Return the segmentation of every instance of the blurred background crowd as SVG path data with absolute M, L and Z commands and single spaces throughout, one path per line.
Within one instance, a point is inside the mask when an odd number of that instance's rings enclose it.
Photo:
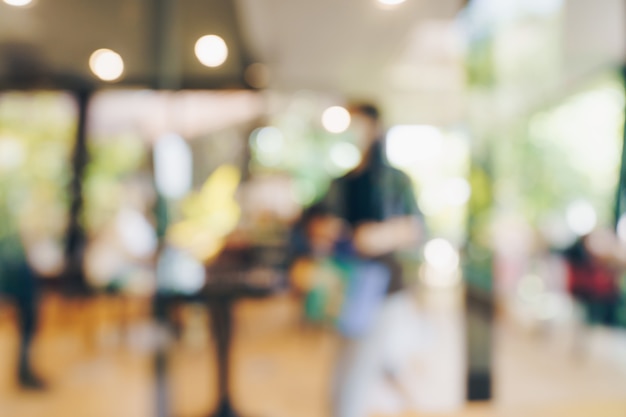
M 195 416 L 518 416 L 622 416 L 626 405 L 626 154 L 624 128 L 626 109 L 626 5 L 620 0 L 151 0 L 1 0 L 0 5 L 0 417 Z

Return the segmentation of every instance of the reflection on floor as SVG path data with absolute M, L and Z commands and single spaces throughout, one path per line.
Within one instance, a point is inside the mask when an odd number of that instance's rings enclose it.
M 370 400 L 373 413 L 379 416 L 528 416 L 609 417 L 626 415 L 626 339 L 621 333 L 596 330 L 584 334 L 584 347 L 577 346 L 563 329 L 540 329 L 532 332 L 510 325 L 500 325 L 496 334 L 496 372 L 497 400 L 491 404 L 458 407 L 462 391 L 462 317 L 458 295 L 440 295 L 422 297 L 417 308 L 411 296 L 399 297 L 389 315 L 391 342 L 386 353 L 401 372 L 393 385 L 382 376 Z M 44 321 L 36 349 L 37 365 L 51 385 L 46 393 L 21 392 L 15 388 L 11 373 L 16 345 L 15 331 L 10 311 L 3 307 L 0 315 L 0 417 L 156 417 L 151 349 L 154 344 L 153 332 L 147 319 L 148 303 L 101 299 L 81 305 L 75 302 L 70 306 L 56 298 L 48 298 L 44 306 Z M 336 337 L 328 330 L 307 328 L 300 323 L 297 305 L 290 297 L 283 296 L 266 300 L 241 302 L 236 311 L 237 331 L 234 351 L 233 382 L 235 401 L 243 415 L 266 417 L 328 417 L 328 385 L 338 344 Z M 215 402 L 212 349 L 206 332 L 207 318 L 204 309 L 192 306 L 179 311 L 183 330 L 170 355 L 168 384 L 171 415 L 183 417 L 206 416 Z

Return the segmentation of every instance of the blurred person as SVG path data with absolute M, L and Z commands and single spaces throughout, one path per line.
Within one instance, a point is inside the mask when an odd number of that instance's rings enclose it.
M 104 289 L 110 292 L 126 292 L 150 296 L 154 290 L 154 281 L 151 277 L 151 265 L 157 249 L 157 235 L 149 211 L 155 199 L 149 179 L 140 172 L 124 180 L 120 185 L 122 198 L 115 211 L 107 213 L 108 217 L 90 231 L 85 250 L 84 270 L 88 283 L 91 287 Z
M 385 325 L 380 319 L 389 303 L 386 296 L 396 293 L 403 288 L 402 269 L 394 254 L 403 249 L 415 249 L 423 233 L 421 214 L 418 209 L 410 180 L 405 174 L 389 165 L 384 154 L 384 133 L 378 108 L 371 104 L 361 104 L 351 107 L 351 128 L 356 137 L 356 144 L 363 156 L 361 163 L 352 171 L 332 183 L 326 196 L 316 209 L 304 219 L 309 223 L 300 230 L 305 233 L 300 253 L 308 255 L 308 259 L 331 256 L 338 260 L 339 270 L 354 277 L 345 286 L 345 297 L 335 324 L 344 338 L 337 362 L 332 411 L 336 417 L 364 417 L 367 413 L 367 399 L 374 378 L 394 373 L 386 367 L 384 356 Z M 306 267 L 307 255 L 293 263 L 292 272 L 295 281 L 308 290 L 314 285 L 315 272 Z
M 401 289 L 403 284 L 402 272 L 393 254 L 400 250 L 415 248 L 423 234 L 423 219 L 414 195 L 412 182 L 406 174 L 390 166 L 386 158 L 384 143 L 384 132 L 379 109 L 375 106 L 367 103 L 351 106 L 351 129 L 355 133 L 356 144 L 363 156 L 361 162 L 356 168 L 332 183 L 323 203 L 335 217 L 347 223 L 352 231 L 352 243 L 355 254 L 362 258 L 380 260 L 389 267 L 391 274 L 389 294 Z
M 598 229 L 580 238 L 563 253 L 566 261 L 568 274 L 568 288 L 573 297 L 583 307 L 587 322 L 591 324 L 597 324 L 613 326 L 617 323 L 617 312 L 619 305 L 618 271 L 623 261 L 621 246 L 615 234 L 608 230 Z
M 21 238 L 18 234 L 12 234 L 0 238 L 0 284 L 4 293 L 14 300 L 17 315 L 19 338 L 19 349 L 17 365 L 17 377 L 21 388 L 39 390 L 44 389 L 46 386 L 42 379 L 33 371 L 32 362 L 32 346 L 36 332 L 38 309 L 38 292 L 36 275 L 30 266 L 24 245 Z
M 302 298 L 304 324 L 325 324 L 334 319 L 338 313 L 333 306 L 340 302 L 336 300 L 344 292 L 341 273 L 333 258 L 340 250 L 338 242 L 347 231 L 343 221 L 333 216 L 329 209 L 323 205 L 317 204 L 304 211 L 290 242 L 290 249 L 292 253 L 289 258 L 294 260 L 291 266 L 290 274 L 292 287 L 295 291 L 297 297 Z

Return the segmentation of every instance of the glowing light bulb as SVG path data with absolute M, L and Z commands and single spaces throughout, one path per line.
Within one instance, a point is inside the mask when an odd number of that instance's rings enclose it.
M 33 0 L 4 0 L 5 3 L 11 6 L 18 7 L 23 7 L 27 6 L 31 4 Z
M 377 0 L 379 4 L 386 7 L 395 6 L 399 5 L 405 2 L 407 0 Z
M 351 120 L 349 112 L 344 108 L 340 106 L 333 106 L 328 108 L 323 112 L 322 117 L 322 124 L 324 128 L 328 131 L 332 133 L 341 133 L 345 131 L 349 127 Z
M 195 45 L 195 54 L 199 61 L 204 65 L 208 67 L 217 67 L 223 64 L 226 60 L 228 56 L 228 48 L 224 40 L 220 37 L 216 35 L 207 35 L 198 39 Z
M 123 60 L 119 54 L 109 49 L 99 49 L 92 53 L 89 60 L 89 65 L 92 72 L 99 78 L 105 81 L 113 81 L 119 78 L 124 73 L 124 64 Z

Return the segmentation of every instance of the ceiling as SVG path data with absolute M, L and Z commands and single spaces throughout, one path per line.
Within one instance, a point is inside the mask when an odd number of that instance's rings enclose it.
M 410 0 L 391 8 L 382 8 L 376 0 L 35 0 L 30 7 L 15 8 L 0 1 L 0 88 L 48 87 L 70 89 L 82 87 L 134 87 L 160 89 L 248 89 L 251 83 L 246 71 L 254 61 L 263 63 L 262 72 L 268 74 L 271 91 L 290 93 L 305 89 L 323 93 L 339 102 L 345 98 L 376 99 L 382 103 L 393 123 L 415 123 L 452 124 L 464 118 L 464 71 L 462 37 L 454 20 L 466 0 Z M 565 53 L 561 62 L 567 73 L 586 74 L 599 67 L 623 59 L 623 0 L 567 0 L 564 14 L 562 41 Z M 124 57 L 125 71 L 122 79 L 112 84 L 101 82 L 89 72 L 88 61 L 90 54 L 98 48 L 111 48 Z M 204 34 L 219 34 L 229 46 L 229 56 L 225 64 L 217 68 L 206 68 L 194 56 L 193 45 Z M 568 80 L 573 77 L 561 74 L 559 79 Z
M 386 82 L 386 72 L 401 57 L 417 27 L 427 22 L 453 19 L 464 3 L 460 0 L 409 0 L 392 8 L 383 9 L 375 0 L 238 0 L 244 38 L 255 55 L 269 66 L 272 76 L 272 86 L 281 89 L 312 89 L 364 95 L 375 94 Z
M 88 62 L 91 52 L 101 48 L 109 48 L 119 53 L 124 58 L 125 70 L 123 78 L 114 85 L 121 86 L 141 86 L 153 88 L 244 88 L 242 73 L 248 63 L 247 53 L 241 41 L 239 23 L 231 0 L 226 0 L 100 0 L 35 0 L 29 7 L 12 7 L 0 1 L 0 86 L 7 88 L 38 86 L 69 88 L 82 84 L 99 84 L 98 80 L 90 72 Z M 229 46 L 229 56 L 225 64 L 217 68 L 206 68 L 194 56 L 194 45 L 197 39 L 206 34 L 219 34 Z
M 466 2 L 462 0 L 410 0 L 391 8 L 382 8 L 376 0 L 237 0 L 243 36 L 252 54 L 267 65 L 270 75 L 270 85 L 273 91 L 283 92 L 287 95 L 299 90 L 310 90 L 324 93 L 338 104 L 345 100 L 374 100 L 382 106 L 387 123 L 426 123 L 442 125 L 454 125 L 464 118 L 464 67 L 458 29 L 454 23 L 459 12 Z
M 385 9 L 374 0 L 49 0 L 35 0 L 31 6 L 23 8 L 11 7 L 0 0 L 0 88 L 44 87 L 74 89 L 86 85 L 90 87 L 126 87 L 183 89 L 238 89 L 251 87 L 246 71 L 250 64 L 260 61 L 270 77 L 269 86 L 275 91 L 291 92 L 303 89 L 315 90 L 339 98 L 373 98 L 382 102 L 393 116 L 394 121 L 443 123 L 458 119 L 462 111 L 463 66 L 454 35 L 454 18 L 465 2 L 461 0 L 413 0 Z M 112 48 L 124 58 L 125 72 L 120 80 L 111 84 L 100 81 L 88 70 L 89 55 L 98 48 Z M 229 46 L 229 56 L 225 64 L 217 68 L 203 67 L 196 58 L 193 49 L 196 40 L 204 34 L 219 34 Z
M 117 84 L 192 88 L 241 87 L 245 68 L 252 62 L 251 55 L 269 66 L 275 86 L 357 92 L 373 89 L 380 83 L 383 71 L 401 52 L 411 31 L 422 21 L 451 18 L 459 9 L 462 0 L 412 0 L 385 11 L 373 0 L 186 0 L 178 2 L 170 0 L 35 0 L 30 7 L 12 7 L 0 1 L 0 79 L 7 85 L 32 82 L 46 77 L 51 84 L 70 79 L 97 82 L 88 70 L 88 56 L 98 48 L 111 48 L 123 56 L 126 68 L 124 78 Z M 218 34 L 224 38 L 230 49 L 229 58 L 223 66 L 212 70 L 202 66 L 192 53 L 195 40 L 208 33 Z

